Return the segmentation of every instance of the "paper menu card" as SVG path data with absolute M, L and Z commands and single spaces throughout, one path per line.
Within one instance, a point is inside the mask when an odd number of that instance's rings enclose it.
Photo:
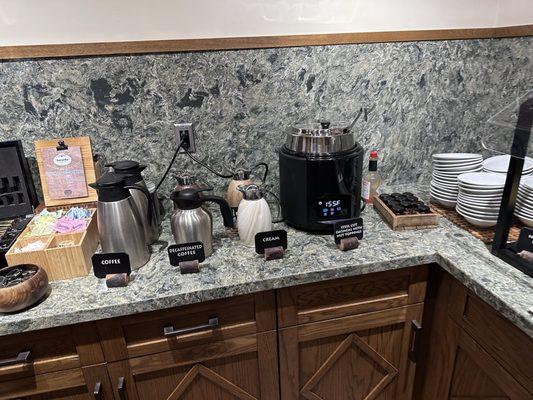
M 55 148 L 43 148 L 41 151 L 43 169 L 48 191 L 49 197 L 56 200 L 86 197 L 88 192 L 81 150 L 80 146 L 70 146 L 66 150 L 58 150 Z

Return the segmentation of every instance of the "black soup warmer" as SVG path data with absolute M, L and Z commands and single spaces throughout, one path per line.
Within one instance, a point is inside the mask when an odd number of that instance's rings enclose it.
M 335 124 L 327 122 L 321 122 L 291 128 L 287 134 L 286 143 L 279 151 L 280 185 L 280 197 L 283 217 L 288 224 L 296 228 L 308 231 L 332 231 L 335 222 L 360 216 L 361 207 L 361 193 L 364 149 L 355 141 L 354 134 L 347 124 Z

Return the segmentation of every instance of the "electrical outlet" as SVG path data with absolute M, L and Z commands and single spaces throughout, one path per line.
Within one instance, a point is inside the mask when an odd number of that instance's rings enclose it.
M 196 149 L 195 143 L 194 128 L 193 123 L 180 123 L 175 125 L 175 135 L 178 146 L 183 139 L 182 149 L 180 148 L 180 154 L 186 152 L 183 149 L 187 149 L 190 153 L 194 153 Z

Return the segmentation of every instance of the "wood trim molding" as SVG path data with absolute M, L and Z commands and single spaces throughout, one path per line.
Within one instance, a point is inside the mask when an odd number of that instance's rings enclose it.
M 326 34 L 270 36 L 200 39 L 113 42 L 66 44 L 33 45 L 21 46 L 0 46 L 0 60 L 36 58 L 51 58 L 85 56 L 178 52 L 187 51 L 203 51 L 266 48 L 332 45 L 367 43 L 415 41 L 442 40 L 477 39 L 528 36 L 533 36 L 533 24 L 521 26 L 486 28 L 398 31 Z

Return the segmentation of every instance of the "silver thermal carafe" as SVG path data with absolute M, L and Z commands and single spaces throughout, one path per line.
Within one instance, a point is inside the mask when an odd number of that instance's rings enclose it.
M 152 216 L 150 220 L 147 220 L 149 202 L 144 194 L 140 190 L 131 189 L 130 193 L 140 214 L 147 244 L 151 244 L 159 239 L 161 228 L 161 214 L 159 208 L 159 203 L 157 199 L 157 195 L 154 190 L 152 194 Z M 126 177 L 126 184 L 149 189 L 140 173 L 147 167 L 135 161 L 126 160 L 110 163 L 105 166 L 111 167 L 115 173 Z
M 98 228 L 101 246 L 104 253 L 124 252 L 129 256 L 131 268 L 136 270 L 148 262 L 150 255 L 146 241 L 141 216 L 132 196 L 130 190 L 138 191 L 145 196 L 150 207 L 147 208 L 145 218 L 152 219 L 152 201 L 149 192 L 143 186 L 128 185 L 125 176 L 111 172 L 107 172 L 94 183 L 89 185 L 98 192 L 97 216 Z
M 204 209 L 202 205 L 207 202 L 213 202 L 218 204 L 223 218 L 224 225 L 228 228 L 234 228 L 234 222 L 231 210 L 226 200 L 221 197 L 217 196 L 201 194 L 203 192 L 212 190 L 212 188 L 191 188 L 173 192 L 171 198 L 176 207 L 171 217 L 171 227 L 176 244 L 181 244 L 195 242 L 202 242 L 204 246 L 205 256 L 209 257 L 213 251 L 212 238 L 213 230 L 212 217 Z

